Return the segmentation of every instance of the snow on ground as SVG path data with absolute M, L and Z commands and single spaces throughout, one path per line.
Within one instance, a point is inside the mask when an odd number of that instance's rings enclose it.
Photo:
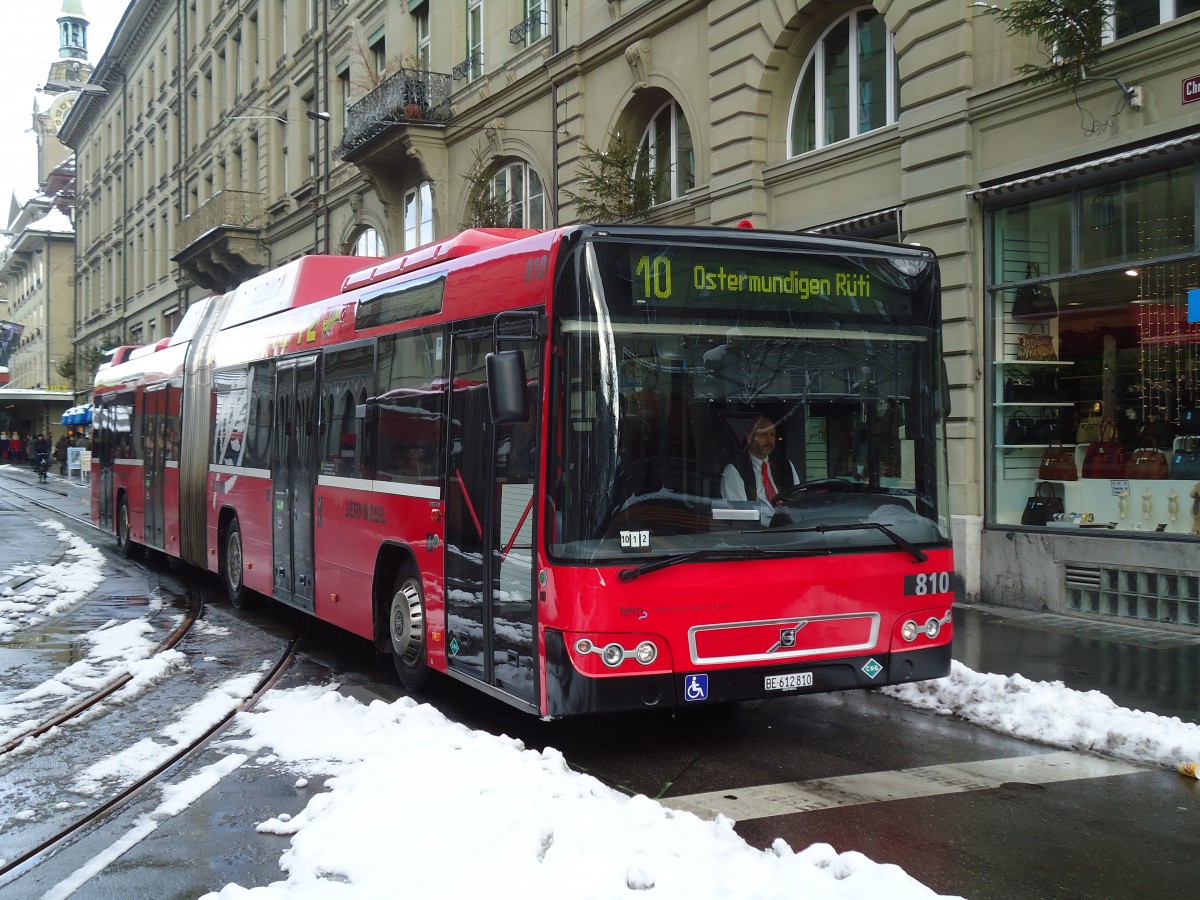
M 0 636 L 38 623 L 63 612 L 90 595 L 103 581 L 104 560 L 98 549 L 57 522 L 45 521 L 38 526 L 56 533 L 59 541 L 66 545 L 57 561 L 49 563 L 31 563 L 14 566 L 0 574 Z
M 885 688 L 881 691 L 915 707 L 958 716 L 990 730 L 1052 746 L 1092 752 L 1153 766 L 1175 767 L 1180 762 L 1200 761 L 1200 726 L 1171 717 L 1120 707 L 1100 691 L 1077 692 L 1058 682 L 1034 682 L 1018 674 L 1010 676 L 977 673 L 954 660 L 949 678 Z
M 80 642 L 89 645 L 86 654 L 45 681 L 22 691 L 10 684 L 0 685 L 0 743 L 9 741 L 48 715 L 48 710 L 63 707 L 128 673 L 133 679 L 120 696 L 136 694 L 163 677 L 169 669 L 182 663 L 182 655 L 174 650 L 154 657 L 153 628 L 144 618 L 122 622 L 110 620 L 81 636 Z M 90 596 L 104 580 L 104 560 L 99 550 L 55 521 L 45 521 L 38 526 L 54 533 L 62 546 L 56 559 L 53 553 L 46 562 L 17 564 L 0 573 L 0 640 L 35 627 L 59 615 Z M 150 612 L 160 607 L 150 603 Z
M 818 843 L 797 852 L 779 840 L 768 852 L 749 847 L 734 833 L 729 819 L 710 822 L 668 809 L 644 797 L 628 797 L 568 768 L 558 751 L 530 752 L 514 740 L 469 730 L 408 699 L 366 706 L 327 687 L 278 692 L 239 720 L 244 735 L 230 742 L 237 751 L 259 754 L 258 763 L 282 765 L 301 777 L 300 786 L 326 779 L 301 811 L 283 811 L 258 830 L 291 837 L 280 863 L 287 877 L 269 886 L 246 889 L 232 884 L 210 898 L 243 898 L 377 896 L 404 886 L 406 896 L 430 896 L 452 885 L 454 892 L 489 892 L 497 873 L 535 895 L 570 885 L 571 896 L 609 898 L 649 890 L 661 898 L 739 897 L 748 898 L 804 897 L 931 896 L 931 892 L 895 866 L 877 864 L 863 856 Z M 963 718 L 996 731 L 1058 747 L 1099 752 L 1150 765 L 1174 765 L 1181 760 L 1200 760 L 1200 725 L 1117 707 L 1101 693 L 1075 691 L 1060 684 L 974 672 L 956 661 L 950 678 L 885 689 L 885 693 L 911 705 Z M 397 874 L 395 855 L 402 839 L 406 858 L 421 861 Z M 472 867 L 463 869 L 459 850 L 472 847 Z
M 249 890 L 232 884 L 213 896 L 221 898 L 435 896 L 449 891 L 462 896 L 492 895 L 500 878 L 526 895 L 613 898 L 647 893 L 656 898 L 792 898 L 931 897 L 935 894 L 895 866 L 878 864 L 855 852 L 838 853 L 823 843 L 795 852 L 781 840 L 766 852 L 753 848 L 736 835 L 728 818 L 712 822 L 671 810 L 643 796 L 629 797 L 569 768 L 558 750 L 528 751 L 516 740 L 471 730 L 410 699 L 364 705 L 322 686 L 275 693 L 240 720 L 246 735 L 231 742 L 237 751 L 260 754 L 258 762 L 282 764 L 306 781 L 325 779 L 303 810 L 259 824 L 261 832 L 290 836 L 290 847 L 280 859 L 287 879 Z M 462 866 L 462 847 L 470 847 L 471 866 Z
M 295 786 L 308 803 L 258 824 L 259 832 L 281 836 L 281 880 L 265 887 L 229 885 L 209 898 L 325 898 L 496 893 L 499 878 L 533 896 L 564 893 L 576 898 L 614 898 L 649 892 L 654 898 L 792 898 L 931 897 L 933 893 L 898 867 L 819 843 L 795 851 L 781 840 L 764 852 L 738 838 L 728 818 L 710 822 L 639 796 L 630 797 L 570 769 L 558 750 L 530 751 L 511 738 L 473 731 L 410 699 L 365 704 L 323 686 L 271 692 L 255 710 L 239 715 L 237 729 L 224 743 L 231 753 L 185 781 L 162 789 L 162 802 L 120 841 L 46 896 L 66 896 L 244 764 L 283 769 L 296 777 Z M 1200 725 L 1118 707 L 1106 696 L 1022 677 L 977 673 L 955 661 L 947 679 L 882 689 L 896 700 L 1030 741 L 1160 766 L 1200 760 Z M 58 537 L 69 545 L 61 563 L 0 574 L 10 586 L 0 589 L 0 633 L 38 622 L 93 591 L 102 567 L 98 552 L 62 529 Z M 225 684 L 178 718 L 178 725 L 144 743 L 94 762 L 75 787 L 90 788 L 110 779 L 126 780 L 166 746 L 180 744 L 245 694 L 245 684 Z M 144 640 L 138 627 L 106 624 L 90 636 L 94 657 L 135 664 Z M 43 693 L 62 691 L 67 679 L 60 675 Z M 472 866 L 461 865 L 461 847 L 471 847 Z

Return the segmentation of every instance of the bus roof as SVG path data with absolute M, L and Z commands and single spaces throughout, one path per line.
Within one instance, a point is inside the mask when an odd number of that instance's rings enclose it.
M 538 230 L 513 228 L 501 229 L 473 228 L 443 240 L 425 245 L 405 254 L 391 258 L 348 275 L 341 285 L 341 291 L 345 292 L 441 262 L 466 256 L 538 234 Z
M 275 313 L 308 305 L 334 296 L 341 292 L 343 280 L 352 272 L 362 269 L 365 263 L 379 262 L 377 258 L 349 256 L 325 256 L 309 255 L 285 264 L 248 280 L 235 289 L 221 325 L 222 329 L 245 323 Z

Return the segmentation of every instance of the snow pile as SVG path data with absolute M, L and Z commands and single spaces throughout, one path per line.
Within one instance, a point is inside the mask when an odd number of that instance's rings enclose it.
M 925 898 L 937 896 L 896 866 L 877 864 L 857 852 L 839 853 L 820 843 L 796 854 L 781 840 L 766 852 L 750 847 L 735 833 L 729 819 L 708 822 L 640 796 L 630 798 L 568 767 L 558 750 L 530 751 L 513 739 L 470 730 L 409 699 L 365 706 L 328 688 L 313 687 L 271 694 L 258 709 L 239 718 L 249 735 L 231 742 L 240 750 L 267 754 L 259 763 L 280 761 L 296 772 L 327 776 L 327 792 L 315 794 L 297 815 L 280 815 L 260 825 L 260 831 L 291 836 L 291 846 L 280 859 L 288 880 L 250 890 L 232 884 L 210 897 L 383 896 L 489 895 L 497 891 L 498 880 L 531 896 L 569 895 L 573 898 L 610 898 L 648 890 L 657 898 L 860 898 L 866 896 Z
M 1118 707 L 1109 697 L 1097 691 L 1080 692 L 1066 687 L 1062 682 L 1034 682 L 1018 674 L 1009 676 L 977 673 L 955 660 L 949 678 L 884 688 L 880 691 L 915 707 L 953 715 L 1000 733 L 1057 747 L 1095 752 L 1136 762 L 1173 768 L 1181 761 L 1200 760 L 1200 726 L 1172 717 Z

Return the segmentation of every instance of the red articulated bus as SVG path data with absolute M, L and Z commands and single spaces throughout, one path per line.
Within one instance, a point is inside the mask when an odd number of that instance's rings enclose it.
M 474 229 L 390 260 L 307 256 L 192 306 L 175 336 L 98 372 L 94 400 L 93 515 L 129 555 L 147 546 L 218 574 L 235 606 L 263 594 L 360 635 L 393 657 L 402 683 L 414 690 L 439 671 L 542 717 L 638 708 L 689 706 L 892 684 L 948 674 L 954 590 L 944 423 L 948 408 L 941 354 L 939 269 L 934 254 L 922 248 L 741 229 L 571 226 L 548 232 Z M 770 478 L 760 491 L 750 457 L 774 436 Z

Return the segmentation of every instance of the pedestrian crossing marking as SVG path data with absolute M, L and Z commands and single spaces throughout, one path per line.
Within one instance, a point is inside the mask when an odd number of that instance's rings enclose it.
M 912 799 L 996 788 L 1014 782 L 1039 784 L 1131 774 L 1146 770 L 1132 764 L 1069 751 L 930 766 L 725 790 L 660 799 L 665 806 L 711 819 L 720 814 L 736 822 L 894 800 Z

